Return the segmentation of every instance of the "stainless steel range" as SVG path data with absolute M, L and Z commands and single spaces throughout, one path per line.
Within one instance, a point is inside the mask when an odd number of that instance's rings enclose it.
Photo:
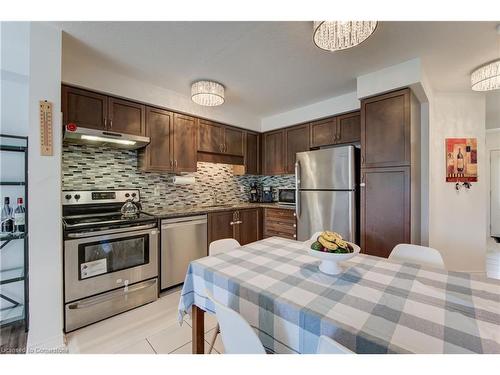
M 158 231 L 156 218 L 141 211 L 139 190 L 107 190 L 105 191 L 62 191 L 64 238 L 64 291 L 65 333 L 158 299 Z

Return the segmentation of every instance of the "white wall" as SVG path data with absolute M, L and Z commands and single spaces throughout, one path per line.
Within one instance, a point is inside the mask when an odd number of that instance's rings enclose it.
M 359 109 L 360 105 L 356 92 L 353 92 L 339 96 L 330 98 L 316 103 L 266 117 L 261 119 L 261 131 L 268 131 L 304 122 L 309 121 Z
M 431 103 L 429 145 L 430 172 L 429 187 L 429 246 L 439 249 L 443 256 L 447 268 L 453 270 L 477 272 L 484 272 L 485 268 L 486 236 L 486 219 L 487 191 L 485 149 L 485 100 L 483 95 L 473 93 L 468 95 L 436 94 Z M 478 141 L 478 182 L 472 184 L 471 190 L 462 189 L 458 194 L 455 190 L 455 184 L 445 182 L 445 138 L 452 137 L 475 137 Z
M 29 139 L 28 179 L 29 187 L 29 292 L 30 324 L 28 338 L 28 349 L 37 348 L 55 348 L 63 346 L 62 291 L 62 235 L 60 193 L 61 187 L 61 141 L 60 112 L 61 32 L 50 25 L 42 23 L 16 22 L 18 23 L 2 23 L 2 62 L 5 55 L 9 57 L 7 63 L 2 65 L 2 130 L 11 134 L 28 135 Z M 40 156 L 39 137 L 39 102 L 43 99 L 53 102 L 54 142 L 54 156 Z
M 62 82 L 116 95 L 182 112 L 189 114 L 256 131 L 260 131 L 260 119 L 247 111 L 229 108 L 223 105 L 219 107 L 205 107 L 195 104 L 189 96 L 185 96 L 171 90 L 129 77 L 107 68 L 94 59 L 90 59 L 85 55 L 76 55 L 65 52 L 63 47 L 62 70 Z

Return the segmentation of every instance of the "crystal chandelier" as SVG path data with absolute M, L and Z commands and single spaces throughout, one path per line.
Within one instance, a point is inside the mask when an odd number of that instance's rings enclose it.
M 335 51 L 347 49 L 355 46 L 361 43 L 369 37 L 375 30 L 377 25 L 377 21 L 313 21 L 313 40 L 316 46 L 322 49 L 330 51 Z
M 213 81 L 202 80 L 196 82 L 192 84 L 191 91 L 191 97 L 194 102 L 200 105 L 207 106 L 216 106 L 220 105 L 224 103 L 224 86 L 218 83 Z
M 472 90 L 477 91 L 488 91 L 493 90 L 500 89 L 500 59 L 498 59 L 482 66 L 473 71 L 471 75 L 471 86 Z M 496 26 L 497 33 L 499 36 L 499 53 L 500 51 L 500 24 Z
M 477 91 L 488 91 L 493 90 L 500 89 L 500 60 L 496 60 L 477 69 L 471 74 L 471 84 L 472 90 Z

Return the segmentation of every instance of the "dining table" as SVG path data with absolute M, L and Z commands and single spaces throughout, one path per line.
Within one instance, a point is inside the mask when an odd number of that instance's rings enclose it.
M 188 268 L 179 303 L 179 321 L 181 325 L 185 315 L 190 313 L 192 321 L 192 351 L 197 354 L 204 354 L 204 312 L 214 314 L 214 306 L 206 297 L 207 290 L 221 303 L 238 312 L 254 329 L 268 352 L 281 354 L 288 353 L 310 354 L 316 353 L 319 337 L 324 334 L 357 354 L 403 353 L 500 353 L 500 281 L 480 275 L 428 267 L 363 254 L 359 254 L 341 264 L 342 272 L 336 275 L 327 275 L 318 270 L 319 260 L 309 255 L 305 243 L 278 237 L 270 237 L 218 255 L 205 257 L 191 262 Z

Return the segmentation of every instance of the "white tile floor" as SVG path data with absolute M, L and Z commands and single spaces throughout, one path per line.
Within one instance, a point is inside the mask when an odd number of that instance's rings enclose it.
M 70 333 L 66 336 L 69 353 L 108 354 L 118 353 L 124 354 L 191 354 L 191 321 L 189 317 L 185 316 L 185 321 L 181 327 L 177 320 L 177 309 L 180 296 L 180 289 L 164 295 L 155 302 Z M 215 317 L 205 313 L 206 347 L 207 352 L 217 324 Z M 219 335 L 214 346 L 213 354 L 223 353 L 224 349 Z

